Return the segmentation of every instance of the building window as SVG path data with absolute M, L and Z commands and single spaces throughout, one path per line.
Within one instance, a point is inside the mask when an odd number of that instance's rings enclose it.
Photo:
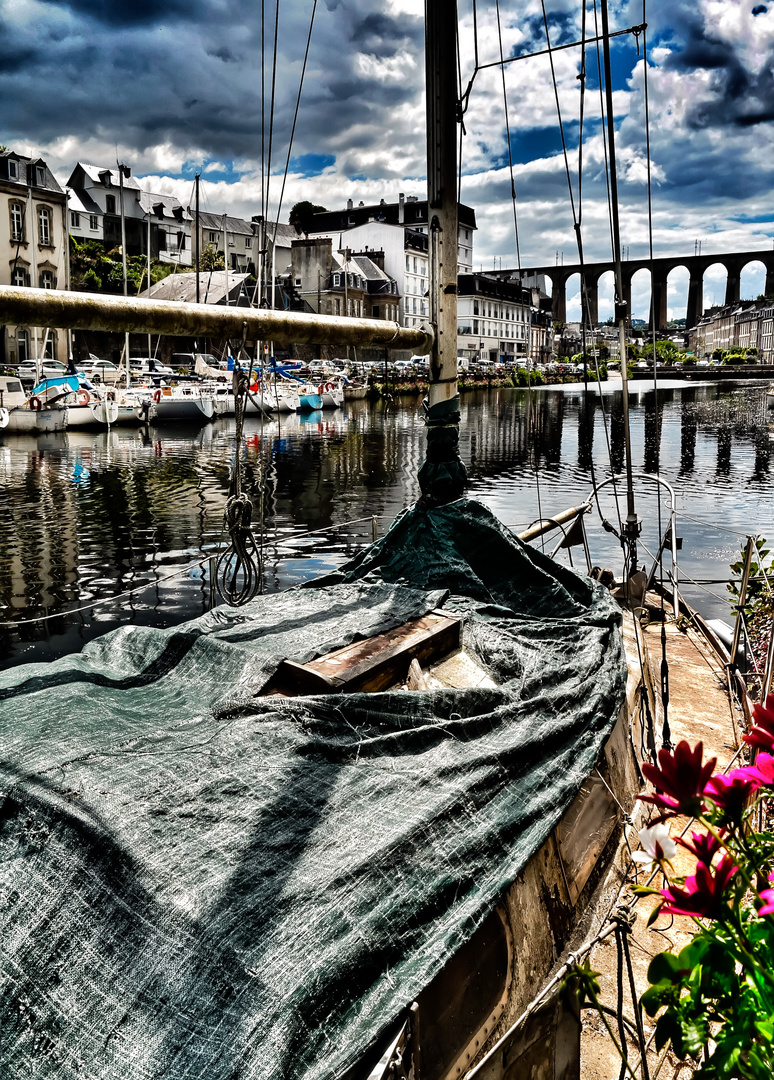
M 185 232 L 179 231 L 177 234 L 178 247 L 178 251 L 185 251 L 185 244 L 186 236 Z
M 8 175 L 9 179 L 18 179 L 18 162 L 12 159 L 8 159 Z
M 17 348 L 18 362 L 21 364 L 27 363 L 29 356 L 29 339 L 27 331 L 17 331 Z
M 372 318 L 380 318 L 380 309 L 379 305 L 372 305 Z
M 339 288 L 341 283 L 341 275 L 338 273 L 333 273 L 333 288 Z
M 214 232 L 210 231 L 209 234 L 209 242 L 214 244 L 217 240 L 217 234 Z
M 27 283 L 27 276 L 24 269 L 18 267 L 13 270 L 11 278 L 11 284 L 16 287 L 24 287 Z
M 246 250 L 250 250 L 252 245 L 252 238 L 250 237 L 246 237 L 245 240 L 245 248 Z
M 21 203 L 14 202 L 10 204 L 11 228 L 11 238 L 13 242 L 24 242 L 24 209 Z
M 115 196 L 111 195 L 106 195 L 106 212 L 110 214 L 116 214 L 116 200 Z
M 55 337 L 53 331 L 49 331 L 44 350 L 44 359 L 55 360 L 55 344 L 56 346 Z
M 80 228 L 80 214 L 77 212 L 70 212 L 70 218 L 71 226 L 75 228 Z
M 341 302 L 339 298 L 335 298 L 335 315 L 339 316 L 341 313 Z
M 52 271 L 48 270 L 42 270 L 40 274 L 40 288 L 47 289 L 53 289 L 55 286 L 55 279 Z
M 46 171 L 44 166 L 36 166 L 35 169 L 36 182 L 37 186 L 44 186 L 46 177 L 45 175 Z
M 90 230 L 95 231 L 98 229 L 98 215 L 90 215 L 89 222 L 89 226 Z
M 51 246 L 51 214 L 47 207 L 42 207 L 38 209 L 39 232 L 39 241 L 41 246 Z

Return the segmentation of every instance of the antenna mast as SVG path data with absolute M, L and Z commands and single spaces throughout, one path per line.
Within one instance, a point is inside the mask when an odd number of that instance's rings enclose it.
M 458 453 L 460 411 L 457 378 L 457 275 L 458 257 L 457 140 L 458 107 L 456 73 L 457 0 L 425 0 L 427 142 L 429 282 L 430 318 L 435 335 L 430 356 L 430 381 L 428 398 L 424 403 L 427 432 L 427 456 L 418 476 L 424 502 L 429 505 L 441 505 L 463 496 L 466 473 Z
M 640 524 L 635 511 L 631 444 L 628 402 L 626 327 L 628 312 L 623 289 L 615 149 L 615 139 L 607 0 L 601 0 L 602 33 L 610 170 L 610 186 L 615 272 L 615 319 L 618 324 L 620 345 L 625 452 L 627 495 L 627 515 L 622 538 L 626 550 L 628 576 L 633 575 L 637 570 L 637 539 L 640 533 Z

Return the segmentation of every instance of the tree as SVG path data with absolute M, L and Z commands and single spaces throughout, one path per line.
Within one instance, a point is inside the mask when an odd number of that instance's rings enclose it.
M 312 226 L 314 214 L 319 213 L 326 212 L 326 207 L 313 204 L 308 201 L 299 201 L 291 208 L 289 216 L 289 224 L 293 226 L 298 234 L 308 235 Z
M 225 257 L 223 253 L 216 250 L 214 244 L 208 243 L 204 248 L 200 255 L 199 265 L 201 271 L 225 270 Z

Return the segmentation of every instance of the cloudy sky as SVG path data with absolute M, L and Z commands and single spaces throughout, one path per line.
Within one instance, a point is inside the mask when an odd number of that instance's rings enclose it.
M 282 219 L 296 200 L 310 199 L 331 209 L 353 201 L 396 201 L 399 191 L 425 197 L 422 0 L 105 0 L 0 0 L 0 144 L 44 156 L 63 183 L 77 159 L 108 166 L 120 156 L 147 187 L 190 201 L 194 172 L 203 172 L 202 208 L 248 216 L 267 208 L 273 218 L 282 194 Z M 655 254 L 706 252 L 771 248 L 774 235 L 772 195 L 774 112 L 774 4 L 734 0 L 651 0 L 646 9 Z M 541 56 L 506 66 L 506 94 L 522 265 L 578 259 L 549 58 Z M 462 197 L 476 212 L 475 268 L 517 264 L 501 73 L 496 67 L 477 71 L 465 119 Z M 622 242 L 632 258 L 648 254 L 643 41 L 627 34 L 612 45 Z M 609 257 L 610 247 L 596 52 L 589 48 L 586 62 L 582 223 L 586 259 Z M 581 50 L 575 47 L 555 54 L 554 62 L 577 211 Z M 541 0 L 500 0 L 502 51 L 507 57 L 546 48 Z M 582 0 L 546 0 L 551 44 L 576 41 L 581 35 Z M 495 0 L 478 0 L 478 64 L 496 61 L 500 54 Z M 459 0 L 462 80 L 466 87 L 475 69 L 472 0 Z M 642 23 L 643 3 L 610 0 L 611 30 Z M 705 278 L 705 302 L 723 301 L 726 273 L 717 268 Z M 283 183 L 306 43 L 313 14 L 311 42 L 284 190 Z M 684 315 L 685 274 L 677 271 L 670 279 L 671 314 Z M 646 317 L 649 296 L 646 275 L 635 280 L 634 316 Z M 743 275 L 743 296 L 762 292 L 764 275 L 758 263 Z M 602 283 L 600 316 L 611 313 L 609 284 Z M 587 35 L 595 33 L 593 0 L 586 13 Z M 272 64 L 278 5 L 277 62 Z

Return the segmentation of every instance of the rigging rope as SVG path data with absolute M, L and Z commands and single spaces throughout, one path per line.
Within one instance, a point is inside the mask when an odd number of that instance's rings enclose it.
M 276 218 L 272 241 L 274 247 L 279 226 L 282 205 L 289 168 L 300 103 L 310 47 L 317 5 L 317 0 L 313 0 L 313 4 L 299 84 L 289 142 L 281 189 L 277 207 Z

